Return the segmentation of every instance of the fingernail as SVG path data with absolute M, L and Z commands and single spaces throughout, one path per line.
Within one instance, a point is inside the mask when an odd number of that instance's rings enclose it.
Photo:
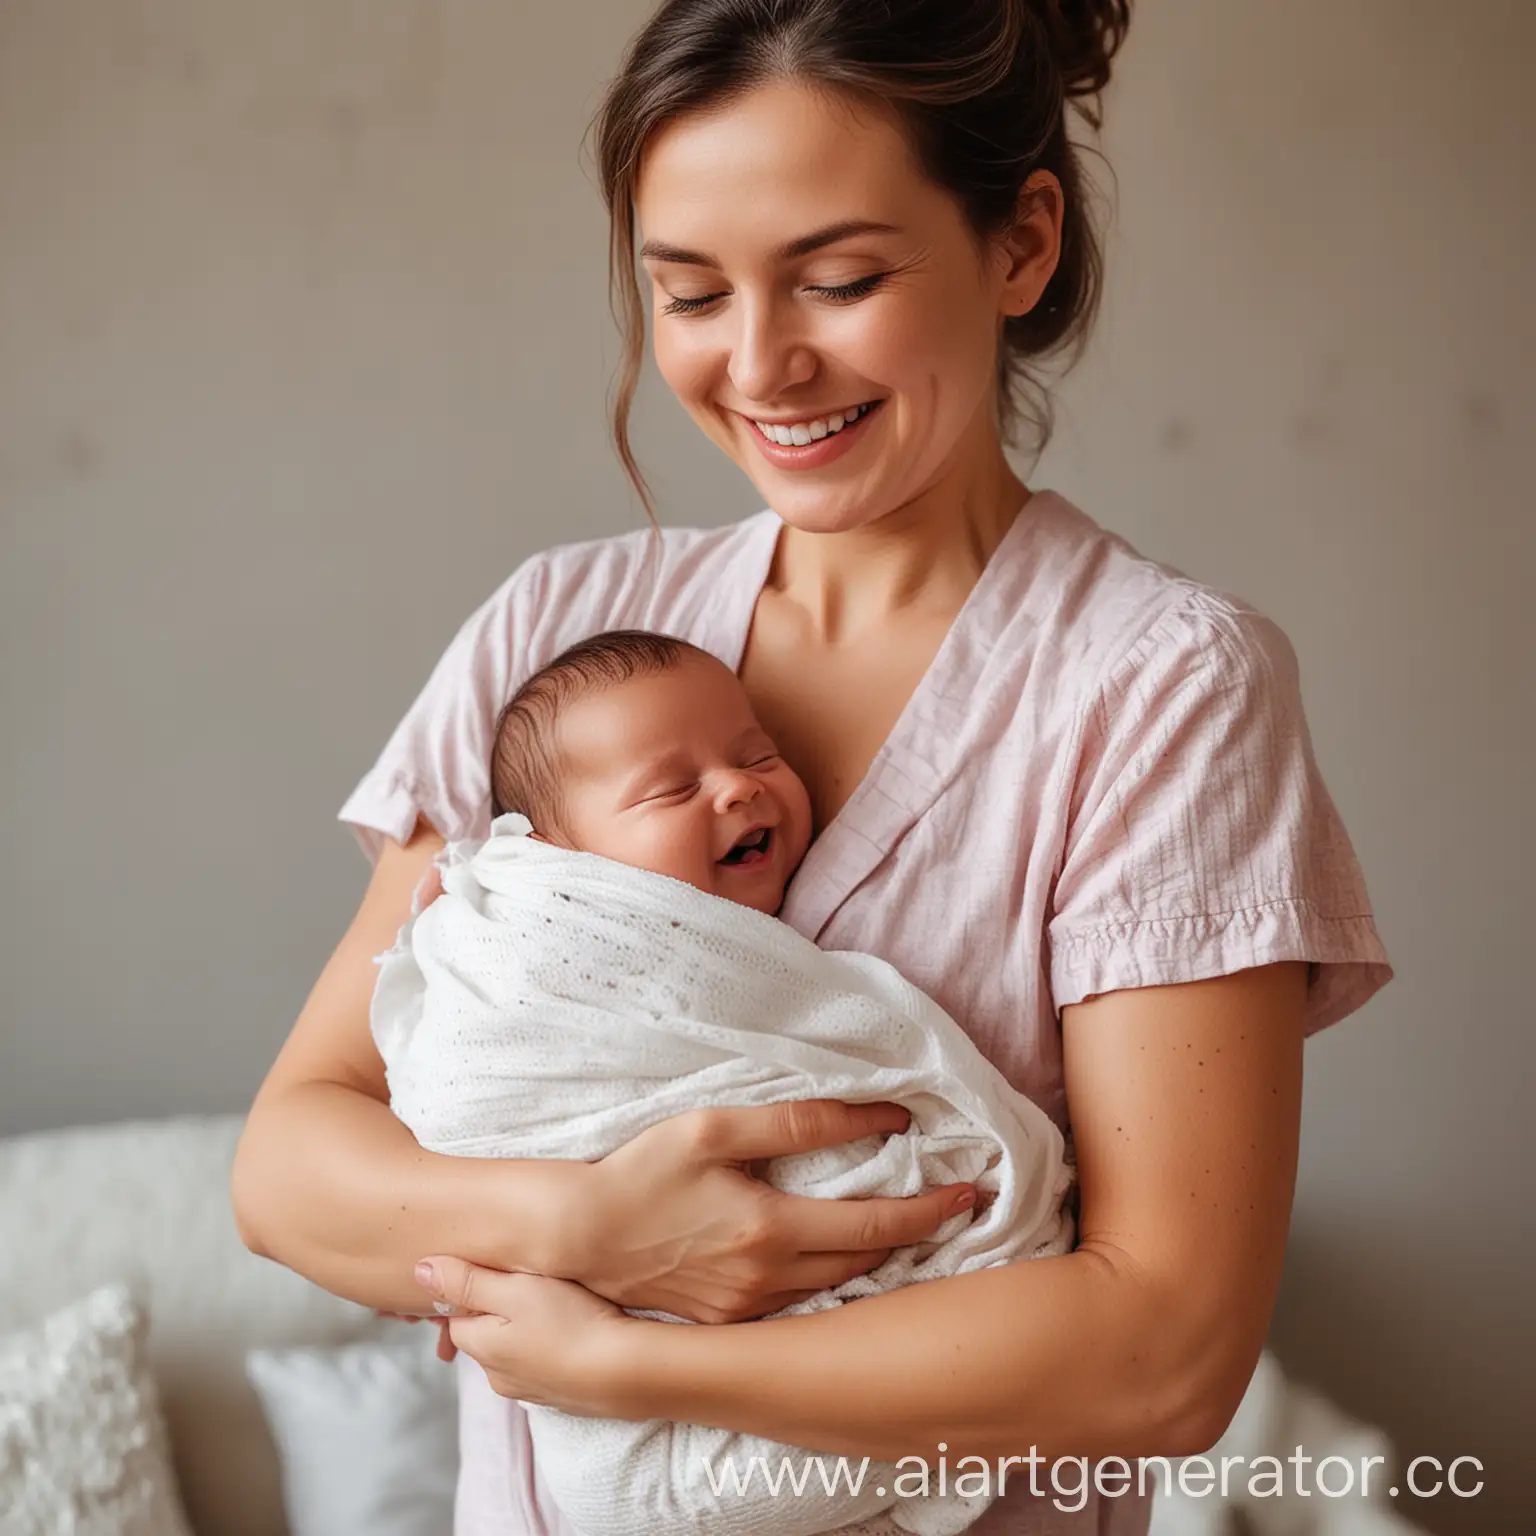
M 414 1270 L 414 1276 L 418 1284 L 427 1290 L 435 1292 L 437 1288 L 435 1271 L 433 1265 L 429 1262 L 424 1260 L 417 1263 Z
M 975 1204 L 976 1196 L 974 1189 L 968 1189 L 960 1192 L 955 1196 L 950 1205 L 951 1214 L 958 1214 L 969 1209 Z

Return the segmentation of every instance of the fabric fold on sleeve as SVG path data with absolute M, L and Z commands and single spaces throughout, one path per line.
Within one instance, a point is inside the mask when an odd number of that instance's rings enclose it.
M 337 819 L 350 828 L 369 862 L 376 865 L 387 837 L 403 844 L 413 831 L 419 818 L 424 817 L 440 832 L 453 823 L 444 806 L 428 803 L 436 797 L 425 795 L 420 789 L 397 778 L 388 779 L 370 772 L 357 786 L 338 812 Z
M 1054 994 L 1059 1008 L 1102 993 L 1214 978 L 1257 966 L 1295 960 L 1310 961 L 1311 971 L 1304 1028 L 1308 1036 L 1355 1012 L 1391 979 L 1392 971 L 1371 917 L 1330 918 L 1301 900 L 1209 916 L 1147 921 L 1058 936 L 1054 944 L 1052 967 Z
M 490 794 L 489 755 L 494 724 L 510 691 L 518 659 L 526 654 L 541 581 L 541 568 L 535 559 L 522 565 L 460 628 L 375 763 L 342 806 L 337 818 L 351 827 L 367 857 L 376 864 L 387 837 L 404 842 L 422 816 L 448 840 L 485 836 L 488 829 Z
M 1110 991 L 1201 980 L 1280 961 L 1307 961 L 1312 966 L 1305 1029 L 1311 1034 L 1355 1011 L 1392 977 L 1356 857 L 1313 758 L 1293 651 L 1283 633 L 1266 618 L 1219 595 L 1193 588 L 1112 668 L 1085 724 L 1079 785 L 1048 931 L 1052 988 L 1058 1008 Z

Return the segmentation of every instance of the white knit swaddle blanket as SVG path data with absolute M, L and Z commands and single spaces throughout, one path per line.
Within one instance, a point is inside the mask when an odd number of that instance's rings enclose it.
M 950 1182 L 973 1181 L 992 1202 L 983 1214 L 953 1217 L 929 1243 L 897 1251 L 878 1269 L 792 1310 L 811 1311 L 913 1282 L 1066 1251 L 1073 1235 L 1064 1203 L 1071 1180 L 1061 1134 L 1044 1111 L 1011 1088 L 946 1013 L 887 964 L 863 954 L 824 952 L 783 923 L 680 882 L 530 839 L 523 817 L 499 818 L 487 842 L 450 845 L 442 895 L 408 925 L 382 963 L 371 1014 L 395 1112 L 427 1150 L 460 1156 L 598 1160 L 664 1119 L 702 1106 L 754 1106 L 823 1096 L 854 1102 L 897 1101 L 913 1113 L 908 1132 L 774 1160 L 766 1177 L 778 1189 L 826 1198 L 909 1195 Z M 527 1410 L 539 1471 L 564 1515 L 587 1536 L 814 1536 L 885 1511 L 916 1536 L 952 1536 L 972 1523 L 990 1500 L 951 1494 L 898 1498 L 892 1485 L 900 1469 L 871 1462 L 857 1494 L 834 1478 L 837 1460 L 745 1435 L 687 1424 L 584 1419 L 532 1404 Z M 775 1496 L 753 1466 L 787 1474 Z

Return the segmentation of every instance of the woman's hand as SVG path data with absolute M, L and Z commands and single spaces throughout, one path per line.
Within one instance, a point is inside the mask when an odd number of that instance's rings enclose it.
M 904 1131 L 911 1116 L 893 1104 L 850 1105 L 834 1100 L 810 1100 L 750 1109 L 714 1109 L 689 1112 L 651 1128 L 594 1166 L 593 1200 L 570 1216 L 577 1237 L 575 1265 L 562 1267 L 595 1303 L 671 1314 L 704 1323 L 734 1322 L 773 1313 L 879 1266 L 894 1248 L 924 1240 L 953 1215 L 975 1203 L 974 1187 L 962 1183 L 905 1199 L 823 1200 L 782 1194 L 754 1175 L 771 1158 Z M 442 893 L 441 874 L 428 864 L 413 893 L 412 911 L 419 913 Z M 454 1350 L 453 1329 L 443 1329 L 438 1354 L 449 1360 Z M 525 1298 L 538 1277 L 523 1275 Z
M 774 1312 L 877 1267 L 894 1248 L 922 1241 L 976 1198 L 971 1184 L 953 1185 L 906 1199 L 828 1200 L 782 1194 L 753 1174 L 767 1159 L 905 1130 L 910 1116 L 893 1104 L 851 1105 L 832 1100 L 808 1100 L 763 1107 L 691 1111 L 654 1126 L 593 1166 L 593 1198 L 571 1216 L 575 1234 L 574 1264 L 565 1271 L 589 1290 L 625 1308 L 665 1312 L 705 1324 L 740 1321 Z
M 630 1330 L 667 1325 L 641 1322 L 574 1282 L 523 1273 L 508 1273 L 475 1266 L 455 1257 L 432 1257 L 417 1265 L 417 1279 L 436 1303 L 452 1308 L 454 1315 L 445 1319 L 445 1338 L 480 1364 L 498 1395 L 590 1416 L 619 1417 L 614 1383 L 622 1377 L 620 1352 Z

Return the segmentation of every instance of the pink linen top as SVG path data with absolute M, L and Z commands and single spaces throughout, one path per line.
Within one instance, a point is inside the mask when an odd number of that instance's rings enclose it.
M 1392 976 L 1353 850 L 1313 760 L 1292 648 L 1279 628 L 1246 605 L 1148 560 L 1053 493 L 1035 494 L 998 546 L 915 692 L 851 798 L 813 844 L 788 889 L 781 917 L 823 947 L 869 951 L 891 962 L 957 1019 L 1001 1072 L 1069 1131 L 1059 1011 L 1096 993 L 1206 978 L 1283 960 L 1311 961 L 1308 1035 L 1356 1010 Z M 737 668 L 782 524 L 766 511 L 723 529 L 637 533 L 555 549 L 525 562 L 460 630 L 378 760 L 339 813 L 375 857 L 384 834 L 403 841 L 421 814 L 450 840 L 488 832 L 490 735 L 499 708 L 522 681 L 566 647 L 600 630 L 634 627 L 679 634 Z M 461 1450 L 456 1536 L 569 1536 L 537 1477 L 521 1405 L 495 1396 L 478 1366 L 460 1356 Z M 1026 1475 L 972 1528 L 975 1536 L 1144 1536 L 1150 1504 L 1134 1494 L 1104 1498 L 1030 1497 Z

